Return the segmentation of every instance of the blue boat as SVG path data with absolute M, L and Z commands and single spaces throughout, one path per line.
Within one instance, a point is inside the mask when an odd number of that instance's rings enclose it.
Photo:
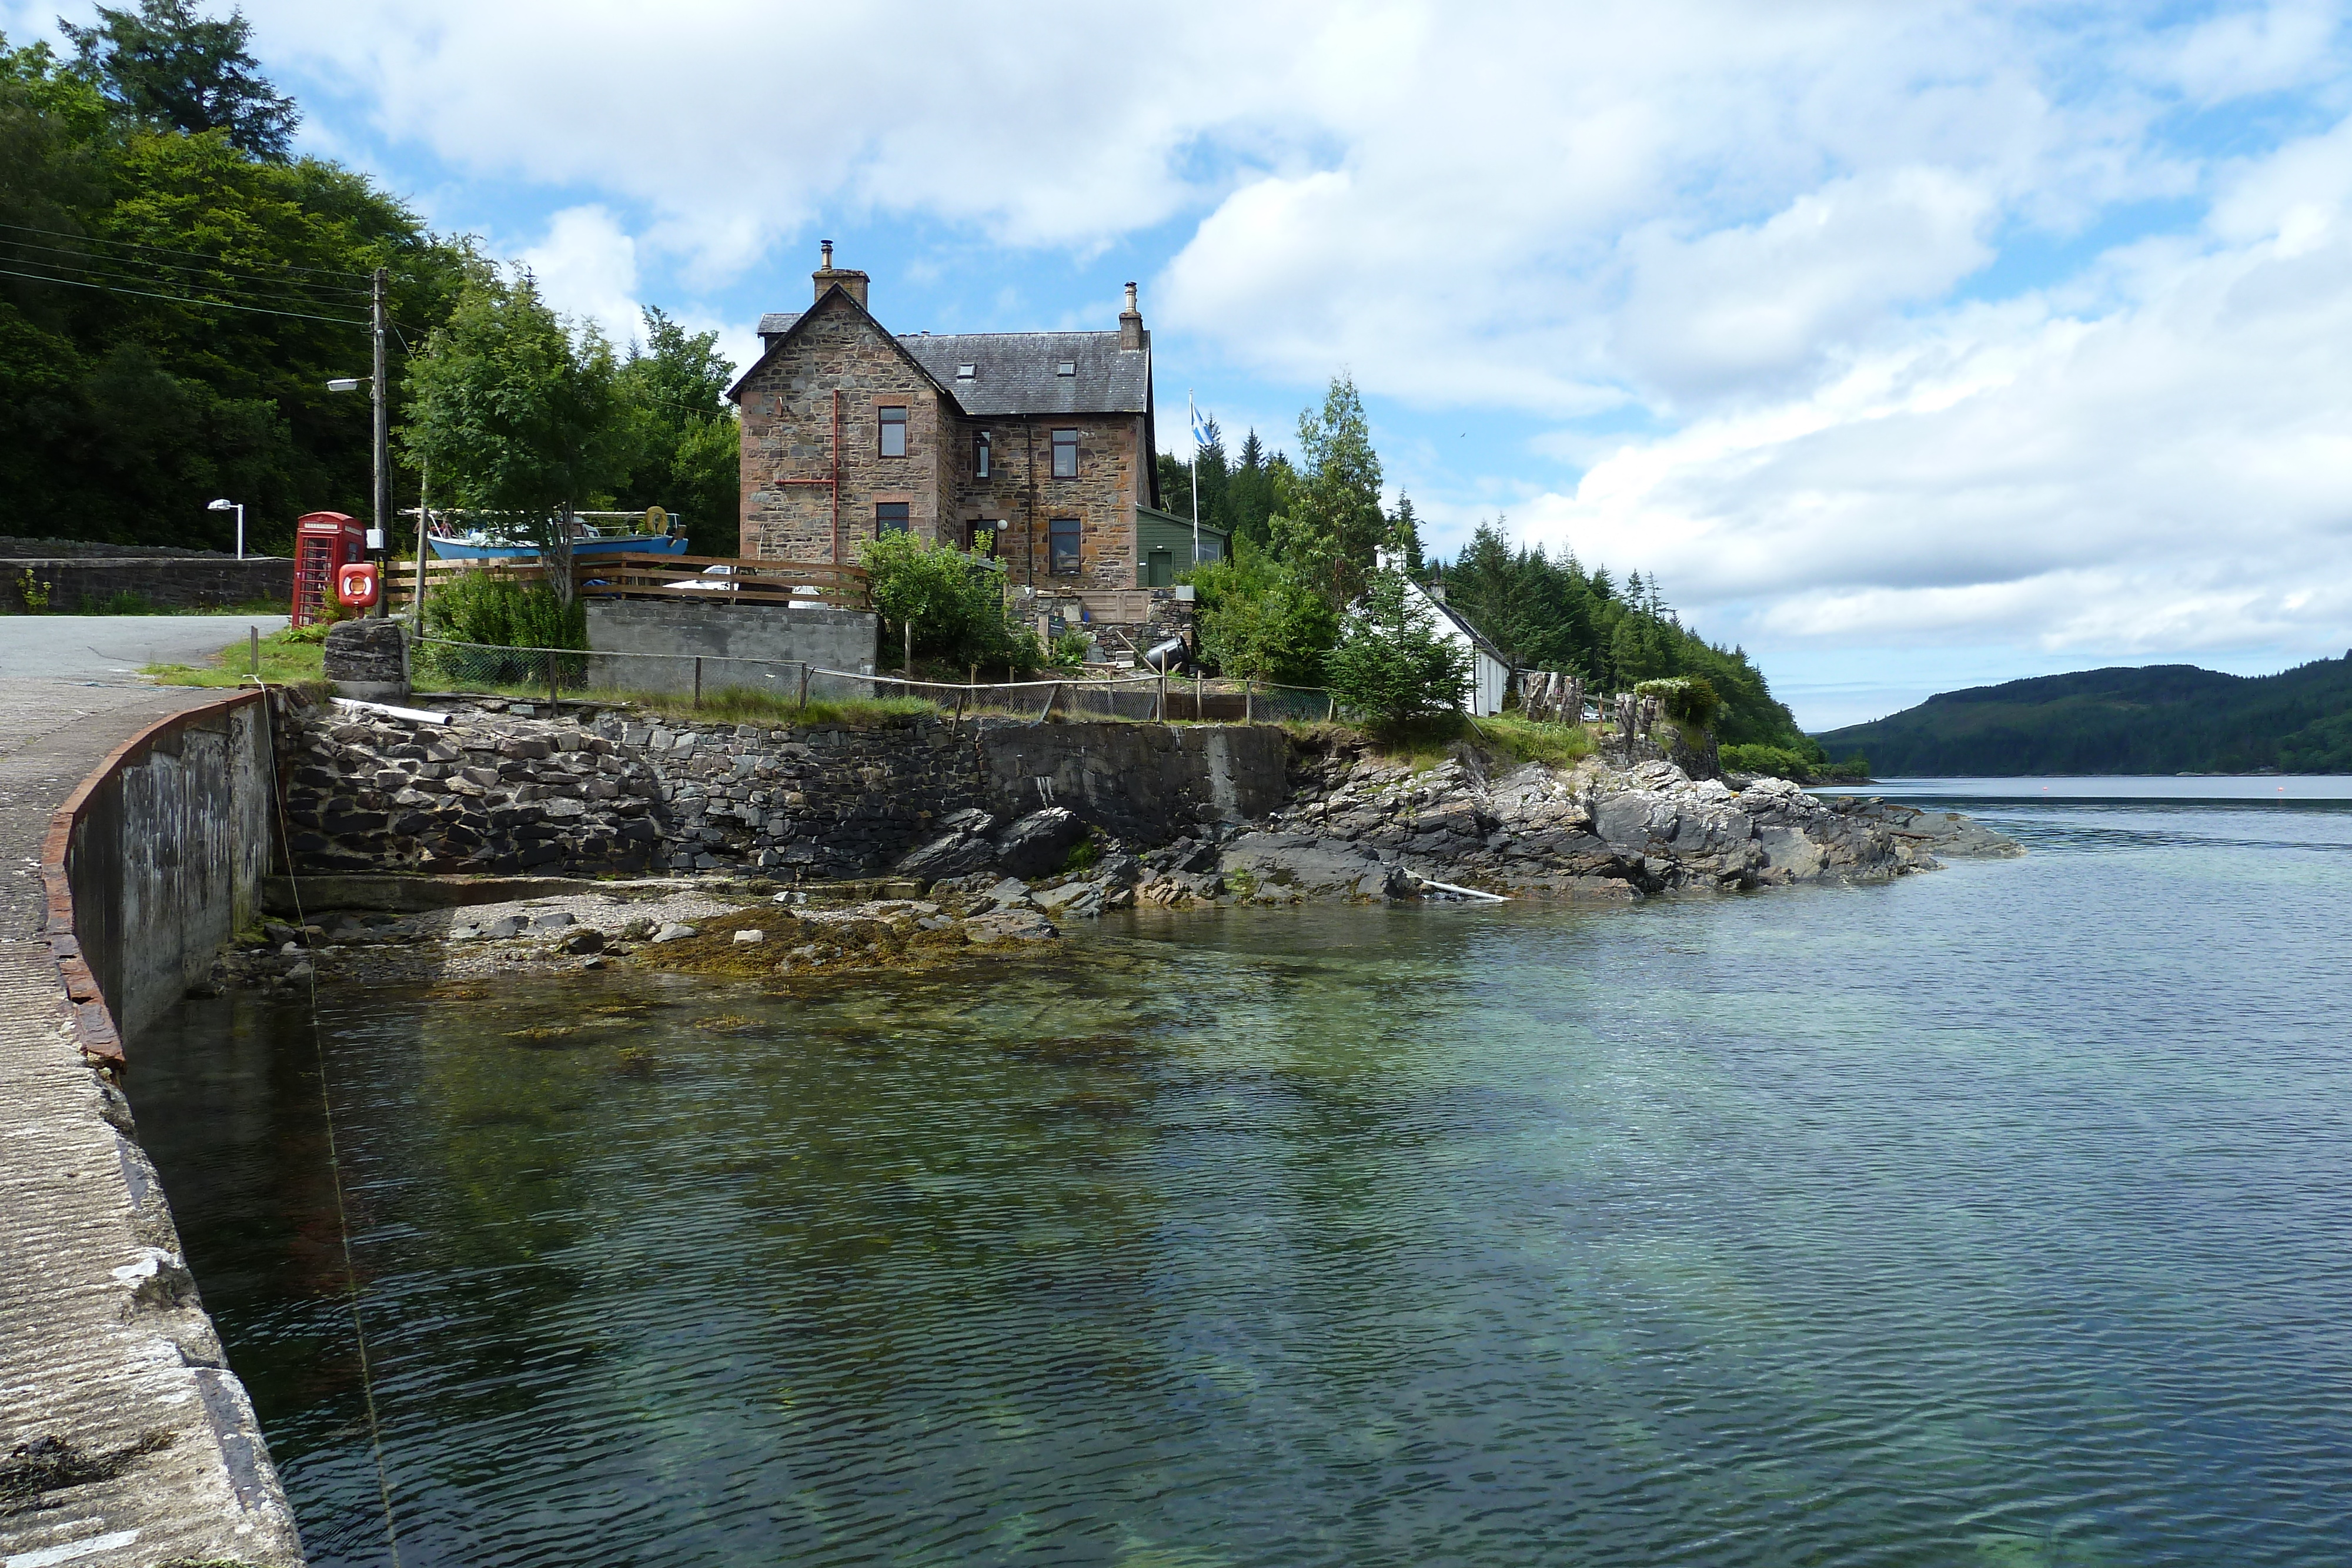
M 648 513 L 574 513 L 574 517 L 583 531 L 573 538 L 571 548 L 573 557 L 621 554 L 684 555 L 690 541 L 677 530 L 679 520 L 656 507 Z M 510 541 L 510 535 L 479 524 L 463 531 L 436 516 L 426 538 L 436 557 L 444 559 L 535 560 L 541 552 L 537 544 Z M 640 531 L 651 523 L 661 531 Z

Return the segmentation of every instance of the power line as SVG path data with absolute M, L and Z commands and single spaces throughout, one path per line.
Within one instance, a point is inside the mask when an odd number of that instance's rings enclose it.
M 223 267 L 206 267 L 186 263 L 148 261 L 41 244 L 0 236 L 0 246 L 25 251 L 37 251 L 71 258 L 78 265 L 105 264 L 117 267 L 138 266 L 212 277 L 246 280 L 280 289 L 305 291 L 309 297 L 323 300 L 367 298 L 367 291 L 337 287 L 294 279 L 271 277 L 266 275 Z M 39 262 L 35 265 L 65 265 L 60 263 Z
M 68 261 L 0 254 L 0 261 L 16 261 L 21 266 L 45 269 L 49 272 L 131 283 L 151 283 L 249 302 L 270 300 L 317 305 L 331 308 L 350 304 L 341 298 L 321 298 L 289 290 L 260 290 L 254 287 L 204 279 L 153 275 L 146 271 L 82 260 Z M 0 238 L 0 246 L 15 243 Z
M 219 299 L 204 299 L 145 290 L 126 288 L 109 284 L 61 277 L 0 267 L 0 276 L 10 276 L 64 286 L 82 287 L 131 296 L 153 298 L 191 307 L 209 307 L 362 328 L 369 324 L 364 318 L 344 318 L 294 312 Z
M 142 243 L 0 222 L 0 228 L 55 237 L 75 239 L 92 244 L 107 245 L 215 261 L 220 259 L 211 253 L 148 245 Z M 344 269 L 300 267 L 287 264 L 286 271 L 338 277 L 359 280 L 366 279 L 370 274 Z

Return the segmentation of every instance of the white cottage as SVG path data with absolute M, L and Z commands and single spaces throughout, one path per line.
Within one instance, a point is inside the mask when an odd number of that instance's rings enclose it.
M 1444 601 L 1443 586 L 1433 591 L 1407 579 L 1408 598 L 1431 612 L 1436 632 L 1467 650 L 1473 673 L 1467 711 L 1476 717 L 1502 713 L 1512 664 L 1503 652 Z

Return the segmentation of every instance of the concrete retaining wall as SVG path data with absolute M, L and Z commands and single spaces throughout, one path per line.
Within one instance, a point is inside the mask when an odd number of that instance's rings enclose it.
M 70 798 L 53 826 L 47 855 L 52 933 L 70 933 L 68 977 L 77 1003 L 97 1011 L 89 1020 L 120 1056 L 121 1043 L 175 1005 L 234 932 L 258 917 L 261 883 L 272 858 L 272 767 L 262 697 L 257 691 L 173 716 L 152 727 L 123 747 Z
M 33 611 L 23 587 L 27 574 L 51 613 L 93 612 L 120 592 L 138 593 L 154 605 L 177 609 L 228 607 L 265 600 L 290 602 L 293 562 L 288 558 L 86 558 L 0 559 L 0 606 L 9 611 Z
M 991 809 L 1008 817 L 1058 804 L 1133 844 L 1158 844 L 1197 822 L 1230 823 L 1260 817 L 1276 809 L 1283 801 L 1287 747 L 1286 733 L 1271 726 L 1179 727 L 1135 724 L 1043 724 L 989 729 L 981 738 Z
M 877 659 L 878 617 L 869 612 L 832 608 L 723 602 L 725 594 L 713 593 L 713 602 L 591 600 L 586 610 L 590 649 L 587 684 L 593 688 L 675 695 L 695 689 L 695 655 L 702 659 L 701 684 L 706 694 L 738 685 L 773 693 L 795 684 L 798 672 L 775 668 L 781 662 L 853 673 L 871 670 Z M 865 695 L 827 690 L 819 695 Z

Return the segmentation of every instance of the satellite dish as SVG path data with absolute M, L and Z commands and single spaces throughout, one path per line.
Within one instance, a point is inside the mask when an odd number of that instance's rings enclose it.
M 645 514 L 645 531 L 648 534 L 659 535 L 667 532 L 667 515 L 662 507 L 656 505 L 648 507 Z

